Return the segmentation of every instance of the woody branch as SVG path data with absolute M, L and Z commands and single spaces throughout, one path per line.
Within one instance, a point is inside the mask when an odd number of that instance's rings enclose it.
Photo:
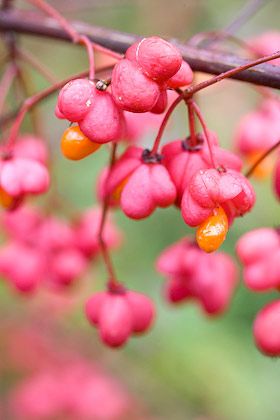
M 47 37 L 67 41 L 71 41 L 69 36 L 59 25 L 55 20 L 44 16 L 41 13 L 35 12 L 16 10 L 0 10 L 0 31 L 3 32 L 11 31 L 23 34 Z M 214 51 L 197 48 L 183 43 L 176 39 L 168 39 L 180 49 L 184 59 L 188 62 L 194 71 L 199 71 L 215 75 L 235 68 L 245 64 L 250 61 L 234 55 Z M 109 29 L 90 25 L 82 22 L 71 22 L 76 31 L 85 35 L 92 41 L 116 52 L 125 53 L 128 47 L 143 37 Z M 271 64 L 265 63 L 232 76 L 232 78 L 264 86 L 280 89 L 280 68 Z

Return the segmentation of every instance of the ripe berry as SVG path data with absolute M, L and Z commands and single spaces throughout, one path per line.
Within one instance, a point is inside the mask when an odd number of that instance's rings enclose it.
M 280 356 L 280 300 L 277 300 L 270 303 L 263 308 L 261 310 L 257 315 L 254 322 L 253 328 L 253 332 L 256 344 L 260 351 L 267 355 L 272 357 L 276 357 Z
M 0 184 L 3 190 L 9 195 L 15 198 L 17 198 L 28 193 L 34 194 L 43 193 L 49 188 L 50 178 L 47 168 L 42 164 L 34 159 L 14 157 L 10 159 L 2 161 L 2 164 L 0 174 Z
M 125 123 L 123 115 L 121 111 L 114 102 L 109 92 L 96 90 L 94 100 L 89 110 L 84 117 L 84 118 L 79 121 L 79 126 L 83 134 L 91 141 L 97 143 L 105 143 L 119 140 L 125 136 Z
M 143 294 L 137 292 L 131 291 L 127 291 L 126 294 L 127 301 L 128 301 L 131 308 L 132 315 L 133 319 L 133 333 L 141 333 L 147 330 L 150 326 L 155 316 L 155 310 L 154 305 L 151 299 L 147 296 Z
M 124 294 L 114 294 L 108 293 L 102 304 L 98 318 L 99 336 L 103 342 L 111 347 L 118 347 L 124 344 L 132 333 L 133 325 L 133 319 L 131 315 L 130 307 Z
M 61 90 L 58 99 L 58 111 L 67 119 L 72 122 L 77 122 L 84 118 L 92 106 L 95 100 L 96 91 L 95 86 L 93 82 L 86 79 L 76 79 L 67 83 Z
M 130 176 L 123 188 L 120 201 L 123 212 L 129 217 L 136 219 L 141 219 L 147 217 L 152 214 L 156 207 L 160 207 L 164 208 L 169 206 L 174 203 L 176 196 L 176 189 L 165 167 L 159 163 L 150 164 L 142 163 Z
M 210 315 L 217 315 L 223 312 L 229 304 L 238 278 L 238 270 L 235 262 L 232 257 L 221 252 L 211 254 L 207 254 L 198 248 L 191 238 L 187 237 L 165 249 L 157 260 L 157 269 L 162 273 L 167 275 L 167 282 L 165 286 L 165 296 L 170 303 L 177 303 L 195 299 L 202 307 L 205 312 Z
M 106 298 L 107 294 L 106 292 L 98 292 L 100 293 L 93 294 L 87 301 L 85 307 L 85 313 L 87 318 L 90 323 L 94 325 L 98 325 L 99 314 L 105 298 Z
M 0 273 L 6 277 L 14 288 L 19 291 L 25 293 L 29 293 L 33 292 L 44 278 L 45 261 L 43 255 L 38 250 L 28 246 L 18 241 L 14 241 L 7 244 L 0 249 Z
M 245 285 L 250 289 L 257 291 L 264 291 L 273 289 L 279 287 L 280 283 L 279 258 L 280 258 L 280 237 L 276 230 L 269 228 L 261 228 L 245 233 L 239 240 L 236 245 L 236 252 L 239 258 L 244 265 L 244 271 L 243 276 Z
M 146 76 L 160 84 L 166 81 L 176 74 L 176 73 L 180 68 L 182 61 L 182 56 L 180 50 L 175 46 L 161 38 L 157 37 L 150 37 L 143 39 L 129 48 L 126 53 L 126 58 L 130 61 Z
M 64 133 L 61 142 L 61 150 L 65 157 L 71 160 L 78 160 L 82 159 L 98 150 L 101 146 L 101 144 L 95 143 L 90 140 L 83 134 L 78 126 L 72 126 L 67 129 Z
M 75 227 L 75 244 L 79 250 L 81 250 L 86 256 L 91 257 L 97 254 L 100 250 L 100 246 L 98 236 L 100 225 L 102 218 L 102 213 L 101 208 L 91 207 L 86 210 L 81 216 Z M 103 234 L 103 238 L 107 248 L 115 248 L 119 247 L 123 239 L 121 231 L 115 226 L 114 222 L 113 215 L 109 213 L 104 226 Z
M 161 154 L 165 157 L 162 162 L 167 169 L 170 175 L 172 180 L 176 187 L 177 191 L 176 205 L 180 207 L 183 194 L 189 185 L 194 174 L 200 170 L 209 168 L 211 161 L 208 147 L 203 134 L 196 135 L 197 145 L 193 147 L 190 143 L 190 139 L 175 140 L 163 146 Z M 215 157 L 218 165 L 233 169 L 240 171 L 242 167 L 242 160 L 237 155 L 218 146 L 218 139 L 215 133 L 210 131 L 209 135 Z
M 153 302 L 146 296 L 140 293 L 132 291 L 126 291 L 121 289 L 113 292 L 100 292 L 91 296 L 86 303 L 85 308 L 86 315 L 90 323 L 97 327 L 99 331 L 99 335 L 102 341 L 107 345 L 111 347 L 118 347 L 124 344 L 131 334 L 143 333 L 148 330 L 155 316 L 155 310 Z
M 208 253 L 212 252 L 218 249 L 224 240 L 225 240 L 228 229 L 228 221 L 225 212 L 221 206 L 214 209 L 211 213 L 198 228 L 196 238 L 197 236 L 197 242 L 200 248 L 204 251 Z
M 167 103 L 167 98 L 166 91 L 168 87 L 167 81 L 178 72 L 182 63 L 182 57 L 178 48 L 163 39 L 156 37 L 150 37 L 142 40 L 132 45 L 126 52 L 126 58 L 117 63 L 113 71 L 111 80 L 112 94 L 115 102 L 123 109 L 132 112 L 145 112 L 149 111 L 157 113 L 161 113 L 165 110 Z M 181 74 L 174 82 L 177 87 L 183 79 L 185 83 L 186 69 L 186 64 L 182 69 Z M 189 80 L 189 70 L 187 79 Z
M 112 89 L 112 96 L 116 104 L 122 109 L 132 112 L 146 112 L 151 110 L 156 104 L 160 94 L 160 88 L 154 81 L 147 77 L 128 60 L 124 59 L 117 63 L 112 73 L 111 85 Z
M 204 222 L 205 220 L 218 205 L 221 204 L 227 216 L 229 226 L 231 225 L 235 217 L 239 217 L 252 209 L 255 201 L 255 193 L 249 181 L 240 173 L 233 169 L 229 169 L 225 172 L 221 172 L 214 169 L 201 170 L 193 176 L 183 196 L 181 204 L 182 214 L 183 218 L 188 225 L 193 226 L 197 226 Z
M 192 82 L 193 78 L 193 73 L 189 65 L 186 61 L 183 60 L 180 68 L 175 75 L 170 78 L 167 83 L 170 88 L 175 89 L 188 85 Z
M 153 108 L 151 110 L 152 113 L 158 114 L 162 114 L 165 110 L 167 106 L 168 99 L 166 90 L 162 90 L 164 91 L 161 91 L 157 101 Z
M 42 139 L 31 134 L 25 134 L 27 135 L 20 136 L 17 140 L 16 144 L 14 145 L 13 152 L 13 156 L 17 158 L 22 158 L 34 160 L 39 162 L 46 166 L 48 163 L 49 157 L 49 153 L 48 148 L 46 142 Z
M 55 114 L 57 118 L 61 119 L 65 119 L 65 116 L 64 115 L 60 110 L 58 106 L 58 104 L 55 108 Z

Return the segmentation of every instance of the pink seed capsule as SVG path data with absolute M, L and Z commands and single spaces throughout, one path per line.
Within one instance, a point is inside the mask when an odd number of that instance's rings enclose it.
M 57 107 L 60 112 L 65 118 L 72 122 L 78 122 L 85 117 L 85 116 L 89 111 L 94 103 L 97 90 L 95 89 L 95 85 L 93 82 L 86 79 L 76 79 L 67 83 L 61 90 L 58 99 Z
M 165 208 L 174 203 L 176 196 L 176 189 L 165 167 L 160 164 L 155 163 L 151 165 L 141 164 L 133 173 L 124 186 L 121 196 L 121 207 L 124 213 L 129 217 L 136 219 L 141 219 L 150 216 L 157 207 Z
M 155 308 L 152 300 L 147 296 L 141 293 L 136 292 L 132 291 L 128 291 L 126 294 L 127 300 L 129 303 L 131 308 L 133 320 L 133 333 L 141 333 L 147 330 L 150 326 L 155 316 Z
M 160 84 L 166 81 L 176 74 L 180 68 L 182 61 L 182 56 L 180 50 L 175 46 L 161 38 L 157 37 L 151 37 L 143 39 L 129 48 L 126 53 L 126 58 L 129 60 L 146 76 Z
M 174 276 L 174 277 L 168 279 L 164 289 L 164 294 L 166 298 L 169 303 L 174 304 L 179 303 L 186 300 L 191 297 L 191 295 L 188 289 L 187 282 L 186 283 L 187 278 L 183 278 Z
M 125 294 L 117 294 L 107 293 L 101 308 L 98 321 L 99 331 L 99 335 L 104 344 L 108 345 L 110 347 L 119 347 L 123 345 L 127 341 L 133 330 L 133 318 L 130 306 L 126 298 Z
M 119 62 L 114 68 L 111 81 L 112 92 L 112 96 L 116 104 L 122 109 L 127 111 L 139 113 L 140 112 L 148 112 L 154 107 L 159 97 L 160 89 L 157 83 L 147 77 L 129 61 L 125 59 Z
M 159 114 L 163 113 L 166 109 L 168 100 L 167 95 L 167 94 L 166 90 L 162 90 L 164 91 L 161 91 L 158 99 L 155 105 L 151 110 L 151 112 L 155 114 Z
M 181 67 L 180 68 L 175 75 L 170 78 L 167 83 L 169 87 L 175 89 L 188 85 L 192 82 L 193 78 L 193 74 L 192 70 L 189 65 L 186 61 L 182 61 Z
M 263 308 L 261 310 L 257 315 L 254 322 L 253 328 L 253 332 L 256 344 L 260 351 L 265 354 L 272 357 L 276 357 L 280 356 L 280 300 L 277 300 L 270 303 Z
M 98 325 L 99 316 L 103 305 L 107 296 L 107 292 L 99 292 L 94 294 L 87 300 L 87 301 L 85 305 L 85 310 L 86 316 L 89 322 L 94 325 Z
M 105 91 L 97 91 L 96 89 L 95 99 L 93 104 L 88 112 L 80 122 L 79 120 L 79 126 L 84 135 L 90 140 L 96 143 L 106 143 L 119 140 L 125 135 L 125 125 L 124 118 L 121 111 L 114 102 L 109 92 Z
M 260 260 L 271 254 L 275 250 L 280 248 L 280 237 L 278 233 L 273 229 L 269 228 L 260 228 L 248 232 L 243 235 L 238 241 L 236 245 L 236 252 L 239 258 L 243 264 L 247 265 Z
M 65 119 L 65 116 L 64 115 L 60 110 L 58 106 L 58 104 L 55 108 L 55 114 L 57 118 L 61 119 Z

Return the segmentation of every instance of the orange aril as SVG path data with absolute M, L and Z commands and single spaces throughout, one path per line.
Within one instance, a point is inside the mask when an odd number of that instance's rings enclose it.
M 82 132 L 78 126 L 72 126 L 67 129 L 64 133 L 61 142 L 61 150 L 65 157 L 71 160 L 78 160 L 82 159 L 98 150 L 100 148 L 101 144 L 93 142 L 86 137 Z
M 268 156 L 263 160 L 262 160 L 258 166 L 254 169 L 253 174 L 253 175 L 259 179 L 264 179 L 271 174 L 273 166 L 274 166 L 274 160 L 275 160 L 273 156 Z M 266 151 L 254 151 L 256 152 L 251 152 L 247 157 L 247 163 L 249 167 L 249 168 L 254 165 L 257 161 L 263 154 Z
M 200 248 L 205 252 L 210 253 L 218 249 L 224 240 L 226 236 L 228 229 L 228 220 L 225 212 L 222 207 L 219 207 L 214 209 L 211 213 L 198 228 L 197 233 L 197 242 Z
M 128 176 L 121 181 L 121 182 L 116 188 L 111 195 L 111 198 L 116 201 L 119 202 L 120 202 L 121 195 L 122 191 L 130 176 Z
M 3 208 L 10 210 L 14 209 L 18 202 L 18 197 L 14 197 L 8 194 L 4 189 L 0 187 L 0 202 Z

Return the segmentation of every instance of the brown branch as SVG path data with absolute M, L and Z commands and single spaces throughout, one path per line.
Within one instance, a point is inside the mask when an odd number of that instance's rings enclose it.
M 10 11 L 0 11 L 0 32 L 11 31 L 31 35 L 37 35 L 66 41 L 70 41 L 69 36 L 59 26 L 53 19 L 47 18 L 36 12 L 14 10 Z M 175 39 L 168 39 L 180 49 L 184 58 L 190 65 L 194 71 L 200 71 L 216 75 L 248 63 L 250 61 L 236 56 L 223 53 L 196 48 L 185 44 Z M 72 22 L 74 28 L 80 33 L 87 35 L 92 41 L 112 50 L 117 52 L 124 53 L 130 45 L 142 38 L 142 37 L 105 28 L 93 26 L 80 22 Z M 280 89 L 280 67 L 269 64 L 261 64 L 254 68 L 242 72 L 232 77 L 236 79 L 264 86 Z

